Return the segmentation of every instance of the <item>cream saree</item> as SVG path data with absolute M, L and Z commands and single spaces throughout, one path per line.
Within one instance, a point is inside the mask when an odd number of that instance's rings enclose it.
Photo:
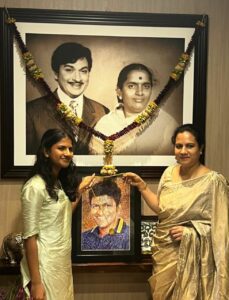
M 23 188 L 21 197 L 22 203 L 23 229 L 23 237 L 27 238 L 31 236 L 37 235 L 37 242 L 39 262 L 39 269 L 42 281 L 44 285 L 46 293 L 46 300 L 74 300 L 73 289 L 72 264 L 71 261 L 71 232 L 72 208 L 71 203 L 65 193 L 62 189 L 58 190 L 58 201 L 50 197 L 47 191 L 45 182 L 38 174 L 28 180 Z M 28 285 L 31 280 L 28 264 L 25 254 L 20 262 L 23 286 L 28 296 L 30 295 Z
M 158 193 L 160 201 L 159 223 L 154 238 L 152 247 L 153 269 L 153 275 L 148 279 L 151 287 L 153 300 L 216 300 L 229 299 L 229 191 L 228 184 L 223 176 L 213 171 L 197 178 L 177 183 L 172 183 L 172 171 L 174 167 L 168 167 L 164 173 L 160 182 Z M 169 231 L 172 226 L 182 225 L 185 227 L 182 239 L 179 243 L 172 240 Z

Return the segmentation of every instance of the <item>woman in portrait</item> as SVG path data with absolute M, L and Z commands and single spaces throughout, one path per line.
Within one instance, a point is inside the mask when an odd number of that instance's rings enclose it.
M 98 122 L 95 127 L 96 130 L 108 136 L 116 133 L 123 129 L 134 121 L 137 116 L 144 111 L 151 99 L 154 78 L 149 68 L 142 64 L 134 63 L 126 66 L 121 70 L 118 77 L 116 90 L 118 101 L 118 105 L 115 110 L 102 117 Z M 172 153 L 172 146 L 168 141 L 177 125 L 177 121 L 165 111 L 161 109 L 157 116 L 148 121 L 144 124 L 130 131 L 115 141 L 113 154 L 136 155 L 168 155 Z M 91 154 L 103 154 L 103 141 L 93 135 L 89 146 Z
M 71 233 L 72 211 L 76 206 L 81 196 L 81 194 L 92 182 L 93 176 L 87 177 L 80 183 L 78 179 L 75 166 L 72 160 L 73 156 L 73 137 L 59 129 L 48 129 L 43 136 L 37 154 L 36 161 L 22 189 L 21 197 L 22 205 L 23 234 L 24 244 L 24 252 L 21 264 L 21 269 L 23 284 L 26 294 L 35 300 L 39 299 L 52 300 L 74 299 L 73 290 L 72 268 L 71 259 Z
M 201 299 L 218 300 L 227 299 L 229 294 L 229 245 L 228 241 L 229 223 L 229 188 L 228 183 L 222 175 L 210 169 L 201 163 L 200 159 L 203 151 L 203 141 L 197 129 L 191 124 L 185 124 L 176 129 L 172 139 L 177 164 L 166 169 L 163 174 L 160 181 L 157 196 L 153 193 L 147 185 L 137 174 L 131 173 L 124 174 L 124 178 L 130 183 L 138 187 L 145 201 L 158 215 L 159 222 L 157 226 L 152 245 L 153 273 L 149 280 L 152 291 L 153 300 L 197 300 Z

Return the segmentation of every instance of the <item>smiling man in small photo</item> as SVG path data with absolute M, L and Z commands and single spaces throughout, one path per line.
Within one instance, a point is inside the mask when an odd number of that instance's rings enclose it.
M 90 213 L 96 224 L 96 226 L 81 233 L 81 250 L 130 250 L 129 227 L 121 216 L 121 190 L 114 180 L 106 180 L 96 183 L 89 191 Z

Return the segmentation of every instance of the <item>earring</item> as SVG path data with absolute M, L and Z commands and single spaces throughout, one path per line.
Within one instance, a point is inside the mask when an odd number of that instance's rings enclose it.
M 47 154 L 44 155 L 46 156 L 44 157 L 49 158 L 49 155 Z
M 202 155 L 202 151 L 200 151 L 200 155 Z

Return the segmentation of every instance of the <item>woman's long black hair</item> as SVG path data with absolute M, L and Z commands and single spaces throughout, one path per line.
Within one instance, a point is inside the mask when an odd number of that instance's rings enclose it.
M 52 198 L 58 199 L 58 198 L 55 186 L 56 184 L 56 178 L 53 177 L 52 172 L 52 164 L 49 158 L 45 157 L 45 153 L 49 152 L 52 146 L 57 143 L 62 139 L 67 137 L 71 139 L 72 143 L 74 138 L 68 133 L 62 130 L 58 129 L 49 129 L 43 134 L 40 145 L 38 149 L 36 157 L 36 161 L 33 167 L 26 180 L 26 182 L 32 177 L 37 174 L 41 176 L 46 183 L 46 187 L 49 194 Z M 63 189 L 68 197 L 69 197 L 70 201 L 74 201 L 77 195 L 76 191 L 80 181 L 80 178 L 78 177 L 76 167 L 73 161 L 71 161 L 68 167 L 61 169 L 58 178 L 60 181 Z

